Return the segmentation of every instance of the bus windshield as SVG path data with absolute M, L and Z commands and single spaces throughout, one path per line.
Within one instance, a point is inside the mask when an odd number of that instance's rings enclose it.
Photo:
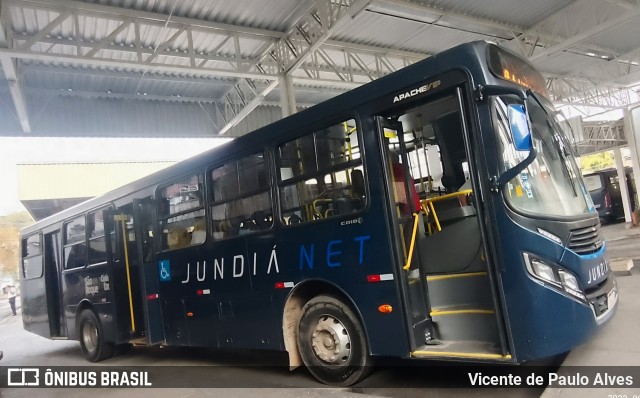
M 532 94 L 527 99 L 527 107 L 532 129 L 532 141 L 537 153 L 535 160 L 523 171 L 505 186 L 504 195 L 509 205 L 518 211 L 535 215 L 556 216 L 575 216 L 590 213 L 593 207 L 568 142 L 561 128 L 544 104 Z M 503 160 L 501 166 L 503 172 L 515 166 L 528 156 L 528 152 L 516 151 L 512 143 L 506 111 L 508 104 L 516 102 L 515 97 L 495 97 L 496 133 Z

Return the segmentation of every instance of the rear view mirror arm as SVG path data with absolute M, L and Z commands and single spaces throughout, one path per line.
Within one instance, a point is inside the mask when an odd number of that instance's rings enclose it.
M 530 151 L 528 156 L 522 161 L 510 169 L 501 174 L 499 178 L 492 178 L 492 190 L 495 192 L 499 191 L 506 183 L 510 181 L 514 178 L 524 170 L 536 159 L 537 153 L 534 146 Z

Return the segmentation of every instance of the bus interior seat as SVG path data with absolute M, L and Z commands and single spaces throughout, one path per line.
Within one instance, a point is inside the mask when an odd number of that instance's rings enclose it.
M 302 217 L 295 213 L 290 215 L 288 221 L 288 225 L 293 225 L 300 224 L 304 222 L 302 218 Z
M 358 169 L 351 170 L 351 175 L 352 189 L 354 194 L 357 198 L 361 199 L 366 195 L 365 187 L 365 183 L 363 174 L 362 170 Z
M 442 230 L 433 233 L 420 240 L 418 249 L 425 265 L 426 274 L 443 273 L 473 272 L 483 270 L 484 266 L 481 256 L 481 241 L 480 228 L 475 206 L 461 206 L 458 196 L 433 202 Z
M 230 227 L 227 233 L 226 237 L 230 237 L 237 236 L 240 234 L 240 230 L 242 226 L 244 221 L 244 217 L 240 216 L 236 216 L 229 219 L 229 227 Z
M 188 246 L 190 245 L 186 242 L 190 242 L 188 232 L 183 228 L 178 227 L 174 227 L 169 229 L 166 239 L 167 239 L 167 245 L 169 249 L 176 249 Z
M 191 245 L 195 245 L 204 243 L 206 238 L 206 224 L 204 220 L 199 220 L 194 224 L 194 228 L 191 235 Z
M 477 214 L 475 208 L 472 206 L 461 206 L 459 197 L 453 197 L 451 198 L 437 201 L 433 203 L 440 223 L 443 227 L 460 221 L 467 217 L 472 217 Z
M 261 230 L 268 229 L 271 224 L 271 216 L 266 214 L 263 210 L 259 210 L 255 212 L 251 216 L 253 223 L 253 230 Z

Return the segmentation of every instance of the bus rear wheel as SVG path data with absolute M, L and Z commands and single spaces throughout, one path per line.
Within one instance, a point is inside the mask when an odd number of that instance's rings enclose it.
M 78 334 L 82 350 L 87 360 L 91 362 L 99 362 L 112 356 L 114 352 L 114 348 L 113 344 L 106 342 L 104 336 L 101 324 L 95 313 L 89 309 L 85 309 L 80 314 L 78 321 Z
M 339 386 L 350 386 L 365 378 L 371 369 L 371 365 L 364 331 L 358 319 L 350 308 L 338 299 L 328 296 L 318 296 L 307 302 L 303 308 L 298 333 L 298 348 L 304 363 L 312 375 L 322 383 Z

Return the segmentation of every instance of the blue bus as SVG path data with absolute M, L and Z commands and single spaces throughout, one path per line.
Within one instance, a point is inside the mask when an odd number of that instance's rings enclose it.
M 48 338 L 78 340 L 88 361 L 109 359 L 118 345 L 129 344 L 276 350 L 287 351 L 290 367 L 305 365 L 318 380 L 332 385 L 350 385 L 364 378 L 375 357 L 477 361 L 487 363 L 518 363 L 566 352 L 589 339 L 614 314 L 618 297 L 616 282 L 608 266 L 598 218 L 568 142 L 555 119 L 542 76 L 517 55 L 488 42 L 474 42 L 455 47 L 142 179 L 44 219 L 22 231 L 22 277 L 24 329 Z

